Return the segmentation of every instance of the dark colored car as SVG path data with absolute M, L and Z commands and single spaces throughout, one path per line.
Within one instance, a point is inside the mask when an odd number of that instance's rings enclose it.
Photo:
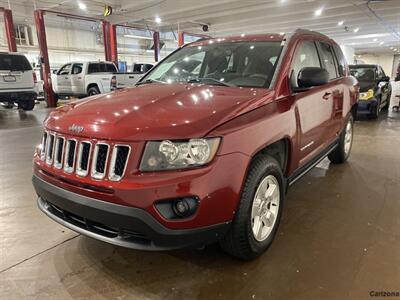
M 332 163 L 343 163 L 349 157 L 352 145 L 353 123 L 357 107 L 358 87 L 356 79 L 351 76 L 340 48 L 332 39 L 315 32 L 300 30 L 285 36 L 277 34 L 239 36 L 198 41 L 184 46 L 171 54 L 151 70 L 136 87 L 80 100 L 68 104 L 53 111 L 45 122 L 42 142 L 35 151 L 33 183 L 37 193 L 39 207 L 47 216 L 71 229 L 91 237 L 117 245 L 144 250 L 163 250 L 199 246 L 218 241 L 227 252 L 239 258 L 250 259 L 262 254 L 270 245 L 277 231 L 287 188 L 328 155 Z
M 360 97 L 358 107 L 358 114 L 368 114 L 372 118 L 378 118 L 380 112 L 383 108 L 387 108 L 390 104 L 391 92 L 390 78 L 386 76 L 382 67 L 378 65 L 362 64 L 358 65 L 349 65 L 350 73 L 359 80 L 360 90 Z

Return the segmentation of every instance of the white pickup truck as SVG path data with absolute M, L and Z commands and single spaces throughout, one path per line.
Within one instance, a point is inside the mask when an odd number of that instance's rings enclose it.
M 52 75 L 52 79 L 53 89 L 57 97 L 73 96 L 78 97 L 83 97 L 102 93 L 106 93 L 116 89 L 134 86 L 144 74 L 138 73 L 119 73 L 117 68 L 113 62 L 104 62 L 96 61 L 94 62 L 72 62 L 64 65 L 54 73 Z

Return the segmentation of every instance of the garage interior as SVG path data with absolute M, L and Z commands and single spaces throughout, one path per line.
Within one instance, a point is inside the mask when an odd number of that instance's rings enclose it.
M 33 111 L 24 111 L 14 107 L 0 107 L 0 299 L 369 299 L 372 291 L 400 292 L 400 157 L 400 113 L 392 108 L 400 102 L 400 81 L 395 80 L 400 70 L 400 1 L 250 0 L 246 1 L 226 0 L 213 1 L 143 0 L 82 0 L 78 1 L 34 0 L 1 1 L 0 6 L 3 27 L 0 31 L 0 51 L 25 54 L 38 76 L 38 90 L 43 89 L 44 97 L 38 97 Z M 83 236 L 60 225 L 45 216 L 37 207 L 36 194 L 32 184 L 32 155 L 43 134 L 43 122 L 56 105 L 51 78 L 46 75 L 72 61 L 113 61 L 120 69 L 131 72 L 135 63 L 155 64 L 183 45 L 201 39 L 264 33 L 288 34 L 299 28 L 309 29 L 327 35 L 339 44 L 349 64 L 379 64 L 391 80 L 392 92 L 388 109 L 381 112 L 377 120 L 358 118 L 354 127 L 354 142 L 351 156 L 347 164 L 332 166 L 326 158 L 290 188 L 286 197 L 282 220 L 274 242 L 267 252 L 254 261 L 246 262 L 227 256 L 216 243 L 200 249 L 177 250 L 166 252 L 145 252 L 115 246 Z M 74 99 L 66 98 L 56 104 L 61 106 Z

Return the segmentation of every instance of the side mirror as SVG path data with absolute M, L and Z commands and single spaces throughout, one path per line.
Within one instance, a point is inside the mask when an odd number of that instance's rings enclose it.
M 389 82 L 390 81 L 390 77 L 389 76 L 385 76 L 381 78 L 380 81 L 383 82 Z
M 323 68 L 315 67 L 305 67 L 300 70 L 297 80 L 298 87 L 292 89 L 296 92 L 305 91 L 312 87 L 316 86 L 320 86 L 328 83 L 329 81 L 329 74 L 327 70 Z

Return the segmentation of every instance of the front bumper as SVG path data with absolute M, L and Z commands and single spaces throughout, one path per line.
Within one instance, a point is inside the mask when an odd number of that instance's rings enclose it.
M 216 241 L 226 234 L 231 222 L 226 222 L 210 226 L 192 229 L 171 229 L 166 227 L 160 223 L 150 214 L 142 209 L 134 207 L 130 207 L 98 200 L 71 192 L 53 185 L 34 175 L 32 180 L 35 189 L 38 195 L 38 206 L 46 215 L 55 221 L 77 232 L 99 240 L 120 246 L 141 250 L 169 250 L 181 248 L 201 246 Z
M 360 100 L 358 101 L 357 114 L 369 114 L 373 113 L 376 108 L 378 104 L 378 103 L 377 99 L 373 98 L 372 99 L 366 100 Z

